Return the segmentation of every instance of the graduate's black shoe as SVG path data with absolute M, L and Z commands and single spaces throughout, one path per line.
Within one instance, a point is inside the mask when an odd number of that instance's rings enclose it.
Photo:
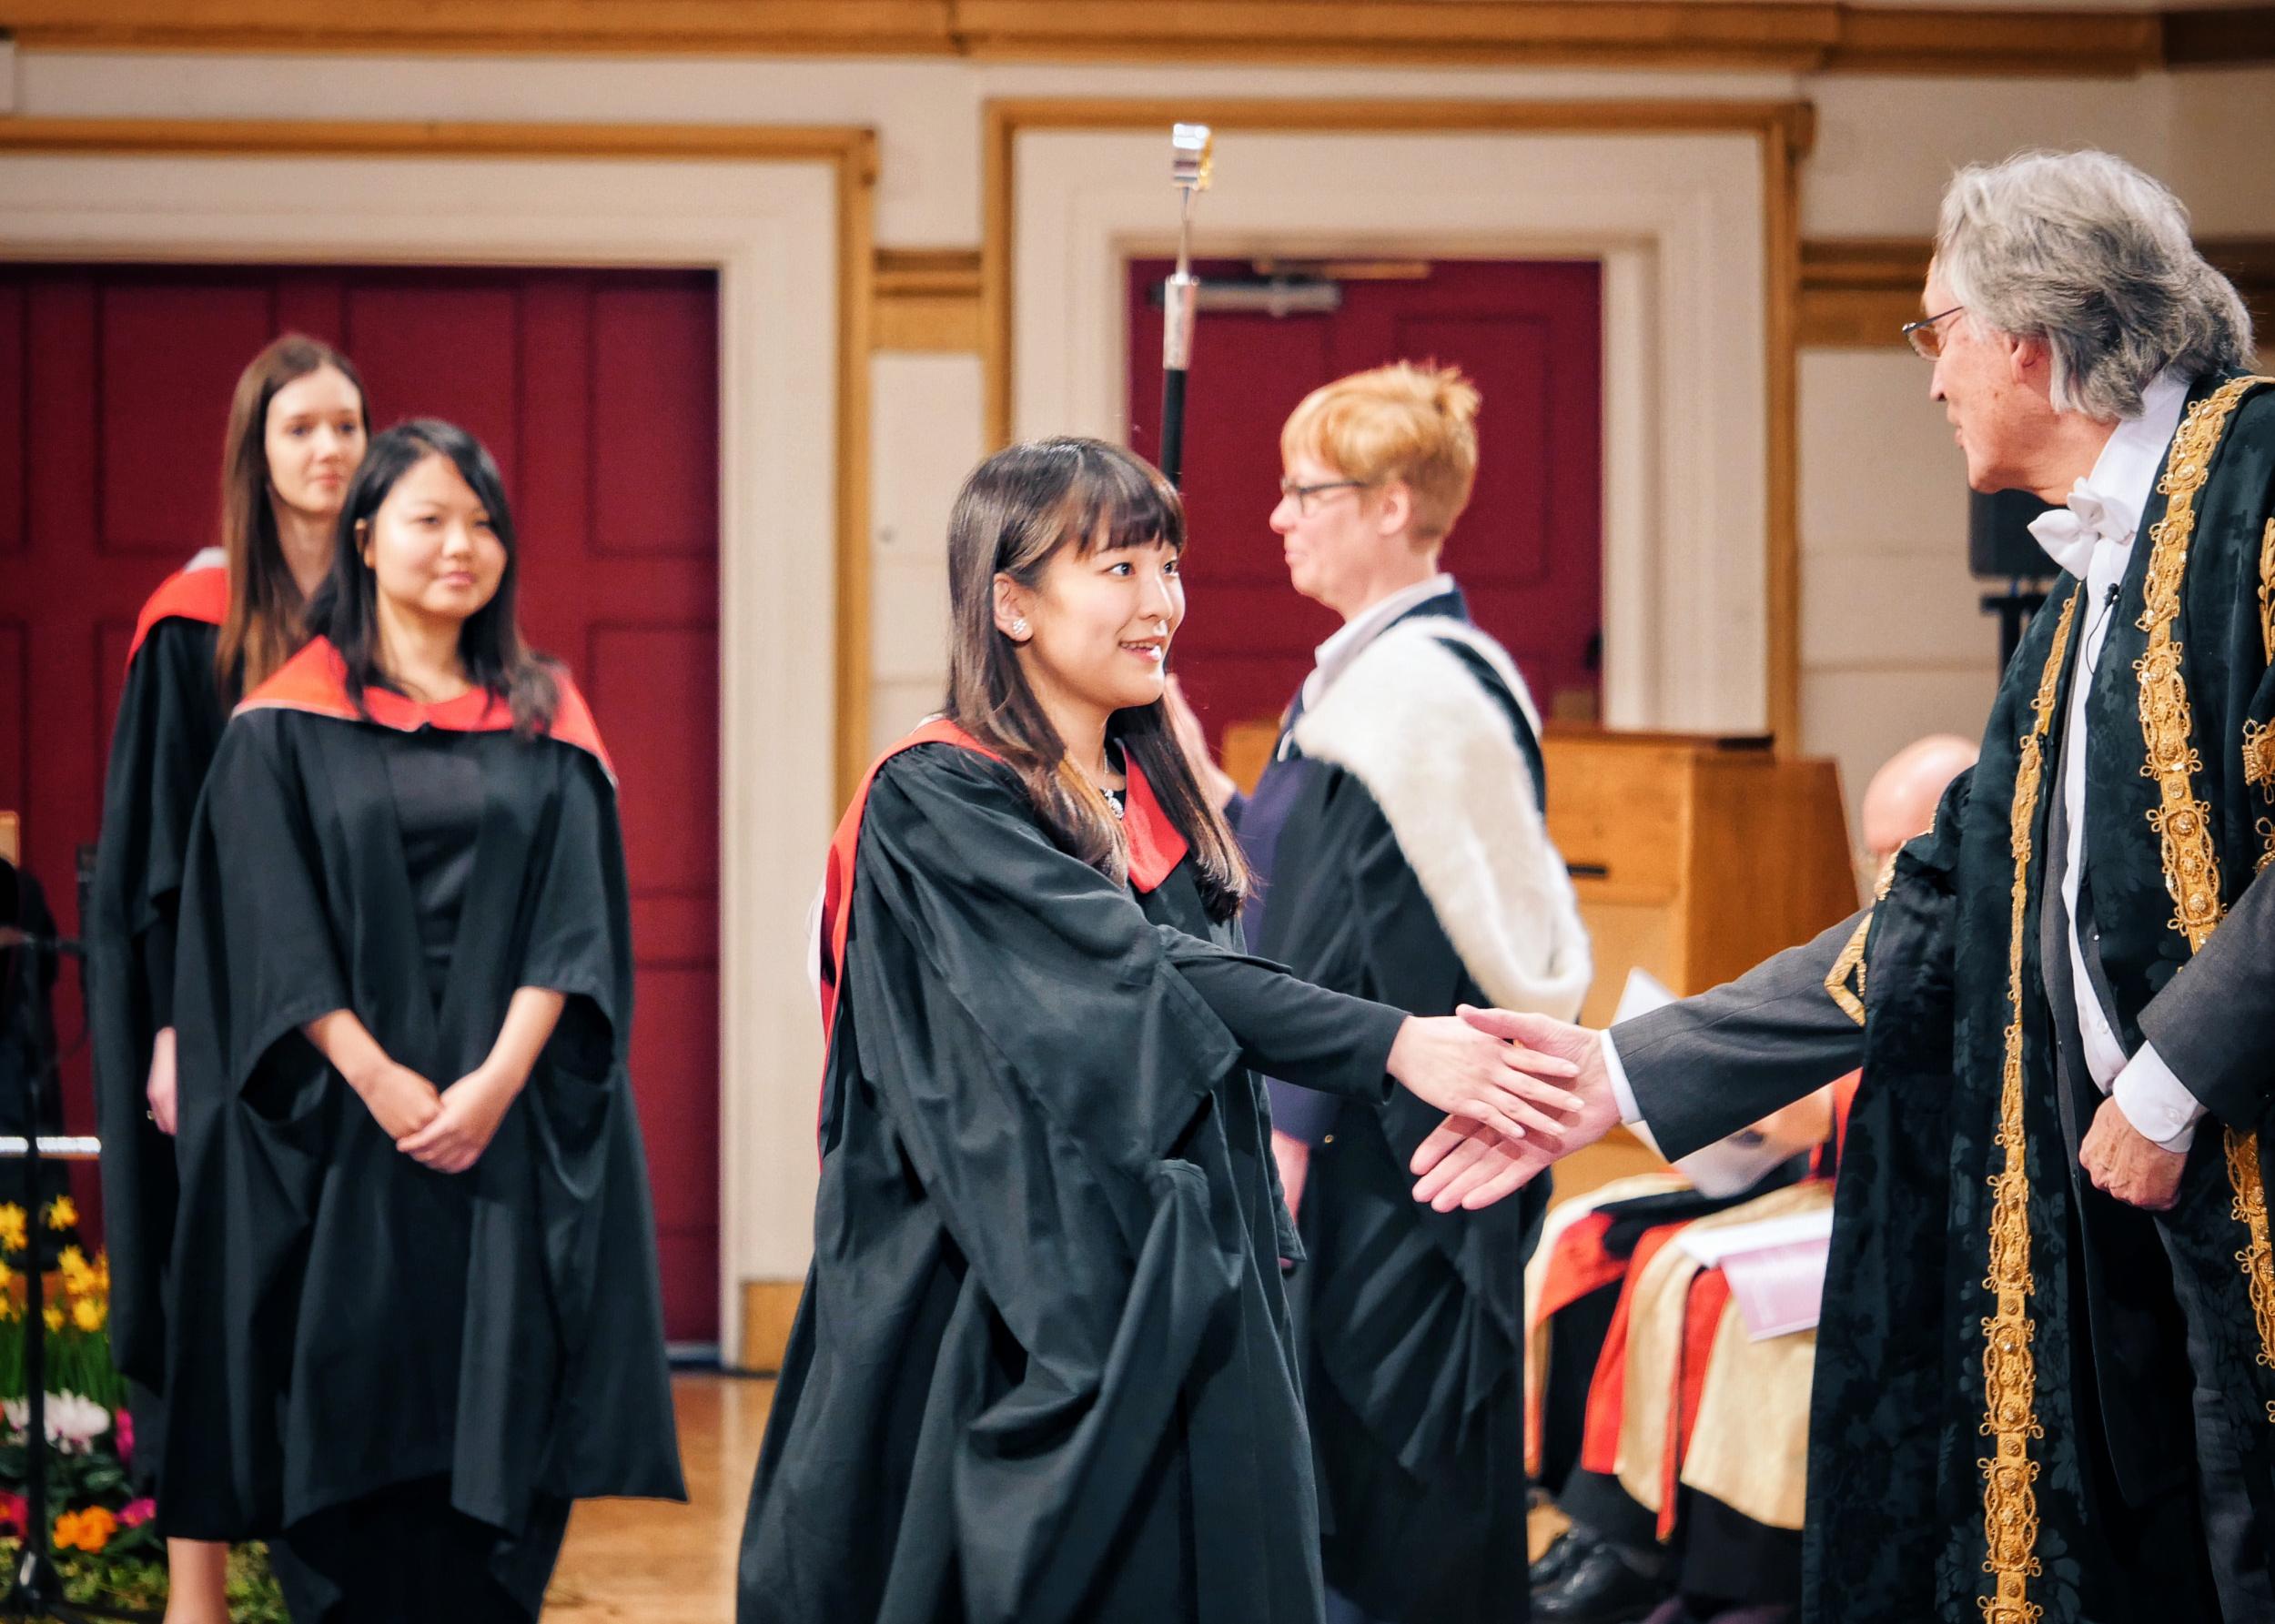
M 1638 1624 L 1665 1599 L 1669 1587 L 1631 1567 L 1608 1542 L 1593 1541 L 1576 1555 L 1569 1569 L 1554 1583 L 1532 1594 L 1532 1624 Z
M 1529 1572 L 1529 1587 L 1536 1594 L 1557 1584 L 1571 1569 L 1581 1555 L 1597 1542 L 1596 1538 L 1582 1525 L 1573 1524 L 1553 1540 L 1539 1559 L 1532 1564 Z

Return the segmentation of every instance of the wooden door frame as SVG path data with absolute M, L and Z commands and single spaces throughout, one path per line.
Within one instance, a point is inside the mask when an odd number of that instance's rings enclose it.
M 1764 261 L 1766 728 L 1783 751 L 1798 749 L 1800 690 L 1797 369 L 1797 316 L 1800 284 L 1799 165 L 1815 141 L 1815 107 L 1802 100 L 1673 100 L 1509 101 L 1092 98 L 1021 98 L 990 100 L 985 110 L 980 316 L 987 438 L 992 446 L 1008 442 L 1016 368 L 1014 263 L 1019 135 L 1038 130 L 1123 132 L 1198 120 L 1218 130 L 1330 134 L 1742 134 L 1755 137 L 1762 165 Z
M 766 493 L 735 486 L 732 465 L 756 406 L 737 370 L 737 347 L 750 339 L 728 297 L 728 273 L 754 251 L 725 224 L 713 235 L 685 235 L 656 248 L 634 239 L 577 263 L 691 266 L 721 272 L 722 484 L 735 499 L 723 507 L 720 580 L 722 753 L 720 966 L 722 1185 L 720 1309 L 723 1352 L 732 1361 L 743 1324 L 740 1274 L 774 1272 L 740 1266 L 738 1202 L 763 1170 L 738 1165 L 738 1140 L 754 1136 L 756 1081 L 819 1071 L 818 1032 L 794 1019 L 804 996 L 795 925 L 808 883 L 769 855 L 763 823 L 786 848 L 818 852 L 843 792 L 866 760 L 869 679 L 869 380 L 876 135 L 867 127 L 19 118 L 0 120 L 0 165 L 16 157 L 449 160 L 827 166 L 833 199 L 835 324 L 829 556 L 810 582 L 833 600 L 813 621 L 812 641 L 827 637 L 833 721 L 809 745 L 769 737 L 763 708 L 783 699 L 774 666 L 788 657 L 737 626 L 762 627 L 782 591 L 757 558 L 740 558 Z M 76 222 L 68 235 L 46 239 L 0 227 L 0 256 L 15 261 L 177 261 L 523 264 L 547 262 L 508 229 L 472 220 L 448 250 L 422 253 L 417 241 L 375 255 L 364 245 L 326 247 L 316 227 L 239 245 L 203 240 L 189 224 L 171 247 L 162 225 L 106 229 Z M 757 759 L 788 745 L 815 755 L 810 783 L 776 784 L 756 803 L 749 786 L 781 778 Z M 753 283 L 738 303 L 774 290 Z

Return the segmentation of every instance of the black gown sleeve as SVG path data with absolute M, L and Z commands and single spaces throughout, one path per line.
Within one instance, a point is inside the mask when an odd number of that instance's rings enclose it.
M 177 1191 L 172 1147 L 148 1116 L 145 1092 L 156 1032 L 174 1024 L 174 981 L 179 893 L 194 810 L 224 721 L 224 701 L 212 671 L 213 629 L 172 619 L 153 629 L 129 666 L 112 736 L 86 935 L 90 962 L 86 983 L 107 1249 L 113 1268 L 110 1331 L 114 1357 L 122 1371 L 148 1387 L 161 1382 L 164 1335 L 159 1286 L 171 1246 Z
M 1157 929 L 1171 963 L 1240 1043 L 1243 1063 L 1253 1069 L 1325 1093 L 1380 1103 L 1390 1097 L 1392 1086 L 1386 1070 L 1389 1053 L 1407 1016 L 1401 1009 L 1314 985 L 1278 964 L 1160 926 Z

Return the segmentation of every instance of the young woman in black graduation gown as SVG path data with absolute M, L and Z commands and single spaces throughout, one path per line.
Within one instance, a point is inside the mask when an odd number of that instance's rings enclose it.
M 177 980 L 182 1183 L 167 1369 L 174 1388 L 163 1461 L 178 1528 L 208 1538 L 268 1536 L 297 1624 L 414 1619 L 525 1620 L 537 1615 L 573 1499 L 606 1494 L 682 1498 L 644 1165 L 625 1066 L 632 997 L 626 889 L 612 778 L 588 710 L 561 669 L 525 649 L 516 630 L 513 530 L 494 464 L 462 429 L 422 419 L 375 439 L 343 509 L 334 569 L 306 613 L 311 641 L 242 704 L 221 741 L 189 842 Z
M 1461 1026 L 1314 988 L 1239 952 L 1235 923 L 1245 875 L 1231 834 L 1203 800 L 1161 711 L 1165 658 L 1183 613 L 1181 506 L 1160 476 L 1126 450 L 1066 439 L 1008 449 L 970 477 L 950 520 L 951 671 L 947 714 L 886 756 L 842 825 L 824 896 L 822 964 L 827 1046 L 814 1258 L 767 1429 L 743 1539 L 741 1624 L 1231 1620 L 1315 1624 L 1322 1607 L 1312 1473 L 1278 1261 L 1298 1252 L 1273 1170 L 1267 1100 L 1250 1067 L 1371 1098 L 1397 1078 L 1440 1107 L 1512 1125 L 1546 1121 L 1509 1081 L 1508 1050 L 1468 1042 Z
M 130 1407 L 144 1438 L 161 1435 L 164 1347 L 162 1281 L 171 1247 L 176 1198 L 176 1035 L 172 1013 L 176 926 L 183 862 L 193 810 L 226 722 L 244 687 L 259 683 L 299 647 L 302 602 L 330 569 L 337 517 L 368 441 L 368 412 L 357 368 L 335 348 L 293 334 L 265 347 L 238 379 L 222 459 L 220 540 L 161 585 L 139 615 L 112 741 L 87 934 L 93 961 L 89 987 L 106 1236 L 112 1273 L 110 1331 L 114 1358 L 132 1384 Z M 225 1547 L 170 1539 L 168 1624 L 227 1624 Z M 168 1501 L 157 1484 L 162 1525 Z

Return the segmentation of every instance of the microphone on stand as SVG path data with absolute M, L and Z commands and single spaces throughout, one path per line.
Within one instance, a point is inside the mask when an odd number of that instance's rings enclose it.
M 1190 270 L 1190 226 L 1194 197 L 1210 185 L 1213 141 L 1208 126 L 1179 123 L 1172 126 L 1172 179 L 1181 195 L 1178 265 L 1164 288 L 1164 390 L 1158 466 L 1172 486 L 1180 488 L 1186 396 L 1199 284 Z

